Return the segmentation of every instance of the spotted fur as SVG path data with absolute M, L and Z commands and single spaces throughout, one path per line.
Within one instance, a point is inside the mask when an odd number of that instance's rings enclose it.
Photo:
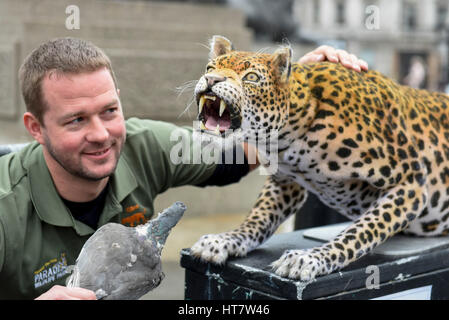
M 220 234 L 203 236 L 192 248 L 192 253 L 207 261 L 222 263 L 230 256 L 242 256 L 268 239 L 288 216 L 297 212 L 304 202 L 308 191 L 316 194 L 324 203 L 353 220 L 352 224 L 331 241 L 319 247 L 306 250 L 289 250 L 272 264 L 276 273 L 282 276 L 307 281 L 343 268 L 399 232 L 423 236 L 447 235 L 449 230 L 449 98 L 444 94 L 418 90 L 399 85 L 376 71 L 356 72 L 330 62 L 301 65 L 290 62 L 291 52 L 287 47 L 270 55 L 221 49 L 230 41 L 217 35 L 212 42 L 210 68 L 197 84 L 196 97 L 207 91 L 225 100 L 241 118 L 241 130 L 278 130 L 280 150 L 278 171 L 268 178 L 250 214 L 236 230 Z M 201 85 L 208 75 L 221 76 L 223 80 L 206 87 Z M 257 74 L 253 82 L 243 79 L 250 72 Z

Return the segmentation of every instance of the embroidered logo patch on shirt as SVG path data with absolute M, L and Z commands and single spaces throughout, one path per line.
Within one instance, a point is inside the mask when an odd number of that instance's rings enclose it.
M 65 253 L 61 253 L 59 258 L 55 258 L 45 262 L 43 266 L 34 272 L 34 288 L 38 288 L 42 286 L 53 282 L 62 277 L 66 276 L 67 264 L 66 255 Z

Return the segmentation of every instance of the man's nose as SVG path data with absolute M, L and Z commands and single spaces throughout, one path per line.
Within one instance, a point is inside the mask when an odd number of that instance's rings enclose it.
M 228 78 L 218 75 L 210 74 L 206 74 L 205 77 L 207 81 L 208 88 L 212 88 L 216 83 L 225 81 Z
M 109 133 L 102 120 L 100 119 L 91 119 L 91 124 L 89 128 L 89 132 L 86 137 L 86 139 L 90 142 L 94 142 L 101 143 L 106 141 L 109 137 Z

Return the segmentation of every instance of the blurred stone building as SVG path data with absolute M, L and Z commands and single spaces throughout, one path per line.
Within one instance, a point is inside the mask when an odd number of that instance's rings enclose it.
M 447 82 L 448 59 L 447 52 L 448 42 L 445 29 L 447 25 L 448 0 L 296 0 L 294 5 L 295 17 L 299 20 L 301 36 L 316 42 L 329 44 L 343 48 L 358 55 L 368 61 L 371 67 L 403 83 L 405 78 L 410 74 L 412 61 L 417 61 L 417 57 L 424 62 L 425 70 L 425 76 L 421 86 L 432 90 L 442 89 Z
M 251 49 L 252 34 L 245 26 L 245 16 L 239 10 L 218 4 L 205 4 L 166 2 L 84 0 L 0 0 L 0 143 L 22 142 L 30 139 L 23 128 L 21 117 L 25 109 L 18 85 L 17 71 L 24 58 L 39 44 L 54 37 L 71 36 L 89 40 L 105 50 L 111 58 L 120 89 L 122 102 L 126 117 L 134 116 L 164 120 L 181 124 L 192 124 L 191 120 L 196 116 L 196 108 L 184 112 L 193 97 L 193 82 L 188 86 L 184 94 L 179 95 L 178 89 L 193 80 L 197 80 L 203 71 L 208 59 L 208 41 L 213 34 L 222 34 L 233 40 L 239 48 Z M 74 23 L 74 8 L 78 10 L 79 24 Z

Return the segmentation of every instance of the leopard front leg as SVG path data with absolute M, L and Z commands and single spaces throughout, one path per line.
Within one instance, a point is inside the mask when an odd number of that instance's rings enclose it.
M 304 281 L 312 281 L 316 276 L 325 275 L 342 268 L 366 254 L 395 234 L 407 228 L 410 222 L 414 220 L 425 207 L 428 201 L 427 192 L 422 183 L 404 183 L 384 192 L 359 219 L 343 231 L 332 241 L 319 247 L 305 250 L 288 250 L 276 261 L 272 263 L 274 271 L 281 276 Z
M 253 208 L 250 213 L 244 221 L 237 229 L 224 233 L 207 235 L 203 236 L 192 246 L 191 251 L 193 255 L 200 258 L 205 261 L 221 264 L 225 262 L 229 256 L 244 256 L 249 252 L 267 240 L 276 230 L 281 223 L 292 214 L 296 213 L 302 206 L 307 196 L 307 192 L 300 186 L 296 183 L 286 179 L 280 179 L 270 175 L 265 182 L 262 190 Z

